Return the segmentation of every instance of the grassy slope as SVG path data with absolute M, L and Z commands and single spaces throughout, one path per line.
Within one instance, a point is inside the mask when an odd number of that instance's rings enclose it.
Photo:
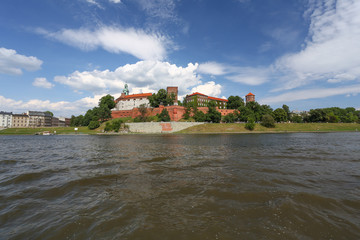
M 276 124 L 276 128 L 266 128 L 260 125 L 261 124 L 256 124 L 255 129 L 252 131 L 247 130 L 244 123 L 235 123 L 231 124 L 205 124 L 192 127 L 186 129 L 179 132 L 180 133 L 238 133 L 243 132 L 248 133 L 252 132 L 256 133 L 263 132 L 317 132 L 340 131 L 360 131 L 360 124 L 352 123 L 282 123 Z
M 42 128 L 11 128 L 3 130 L 0 131 L 0 135 L 33 135 L 37 133 L 41 133 L 44 131 L 50 131 L 52 134 L 55 130 L 57 135 L 58 134 L 75 134 L 75 132 L 74 127 L 46 127 Z M 94 130 L 90 130 L 86 127 L 78 127 L 77 135 L 78 134 L 95 134 L 101 131 L 101 127 L 98 129 Z

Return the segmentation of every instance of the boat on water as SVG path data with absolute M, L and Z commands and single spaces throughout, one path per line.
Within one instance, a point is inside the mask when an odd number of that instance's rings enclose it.
M 54 135 L 54 133 L 52 133 L 49 131 L 45 131 L 41 134 L 45 136 Z

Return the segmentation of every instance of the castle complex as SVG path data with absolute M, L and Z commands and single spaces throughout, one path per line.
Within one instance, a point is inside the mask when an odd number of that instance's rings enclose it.
M 161 113 L 164 108 L 168 110 L 172 122 L 173 121 L 179 121 L 183 116 L 186 111 L 186 107 L 178 105 L 178 87 L 167 87 L 167 94 L 174 100 L 174 105 L 170 106 L 165 106 L 161 105 L 157 108 L 151 108 L 149 103 L 148 97 L 152 95 L 151 93 L 145 93 L 135 94 L 129 95 L 128 85 L 126 84 L 124 89 L 120 97 L 115 100 L 116 104 L 115 108 L 112 111 L 112 118 L 117 118 L 130 117 L 134 118 L 141 115 L 139 109 L 140 105 L 144 105 L 147 109 L 147 116 L 154 116 Z M 190 95 L 187 95 L 184 100 L 184 103 L 191 103 L 193 107 L 197 107 L 198 111 L 201 111 L 207 114 L 208 108 L 207 106 L 210 101 L 216 102 L 217 110 L 224 116 L 235 111 L 234 109 L 226 109 L 227 99 L 225 99 L 208 96 L 199 92 L 195 92 Z M 246 102 L 255 101 L 255 94 L 249 93 L 246 97 Z

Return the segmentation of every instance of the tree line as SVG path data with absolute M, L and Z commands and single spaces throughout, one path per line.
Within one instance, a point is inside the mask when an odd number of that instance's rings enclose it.
M 268 105 L 260 105 L 257 101 L 245 103 L 241 97 L 237 96 L 229 96 L 226 108 L 235 110 L 234 112 L 224 116 L 216 109 L 217 105 L 216 101 L 210 101 L 207 105 L 208 109 L 207 114 L 199 110 L 195 101 L 187 103 L 184 99 L 183 103 L 179 102 L 179 105 L 185 106 L 185 112 L 182 118 L 186 121 L 208 122 L 217 123 L 222 122 L 226 123 L 245 122 L 248 129 L 253 129 L 257 121 L 268 127 L 274 127 L 276 122 L 291 122 L 298 123 L 327 122 L 334 123 L 343 122 L 345 123 L 360 122 L 360 111 L 352 107 L 342 109 L 337 107 L 313 109 L 307 112 L 297 113 L 290 112 L 289 107 L 285 104 L 280 108 L 274 110 Z M 71 116 L 71 126 L 88 126 L 91 130 L 99 127 L 101 122 L 111 119 L 111 111 L 115 106 L 114 97 L 108 94 L 100 99 L 97 107 L 88 110 L 85 115 Z M 162 105 L 166 106 L 173 105 L 175 99 L 173 95 L 168 95 L 166 89 L 162 89 L 148 97 L 150 106 L 154 108 L 158 107 Z M 158 121 L 170 121 L 170 117 L 168 112 L 165 107 L 161 113 L 154 116 L 147 116 L 147 109 L 145 105 L 140 105 L 139 108 L 140 115 L 133 120 L 135 122 Z

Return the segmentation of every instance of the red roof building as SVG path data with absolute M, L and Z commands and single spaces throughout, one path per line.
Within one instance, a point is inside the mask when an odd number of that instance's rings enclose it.
M 210 101 L 214 101 L 217 103 L 217 107 L 220 109 L 225 109 L 226 107 L 226 103 L 229 101 L 226 99 L 219 98 L 208 96 L 207 95 L 197 92 L 190 94 L 185 97 L 185 102 L 188 103 L 194 103 L 196 107 L 207 107 L 207 106 Z

